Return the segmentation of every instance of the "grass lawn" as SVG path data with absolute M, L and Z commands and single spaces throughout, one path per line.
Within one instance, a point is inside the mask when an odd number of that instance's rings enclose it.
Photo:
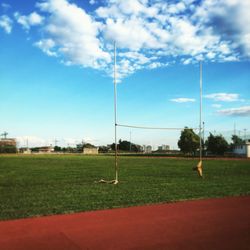
M 216 197 L 250 195 L 250 160 L 208 160 L 204 161 L 204 179 L 200 179 L 191 169 L 197 164 L 197 160 L 133 157 L 119 157 L 120 171 L 120 181 L 119 185 L 98 184 L 94 182 L 102 178 L 113 179 L 114 175 L 114 159 L 110 156 L 99 156 L 95 157 L 75 155 L 69 156 L 37 155 L 33 156 L 0 156 L 0 220 L 55 214 L 120 207 L 125 207 L 137 205 L 193 199 Z

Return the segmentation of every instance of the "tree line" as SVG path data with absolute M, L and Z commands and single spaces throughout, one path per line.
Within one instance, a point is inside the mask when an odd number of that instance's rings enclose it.
M 222 135 L 214 135 L 211 132 L 205 142 L 202 138 L 202 148 L 203 152 L 208 152 L 214 155 L 223 155 L 227 152 L 232 152 L 235 146 L 240 145 L 244 142 L 241 138 L 236 135 L 232 135 L 231 139 L 232 143 L 229 144 L 226 140 Z M 181 152 L 186 155 L 196 155 L 199 150 L 200 144 L 200 139 L 199 135 L 194 132 L 193 129 L 185 128 L 181 133 L 180 137 L 178 141 L 178 146 Z M 120 139 L 117 145 L 118 151 L 133 152 L 137 152 L 135 153 L 143 152 L 143 147 L 140 145 L 129 142 L 131 141 L 122 140 Z M 83 152 L 83 148 L 91 148 L 96 146 L 89 143 L 83 143 L 76 145 L 76 147 L 64 147 L 54 146 L 54 152 L 71 153 L 79 153 Z M 17 153 L 17 147 L 13 146 L 0 145 L 0 153 Z M 110 150 L 115 151 L 115 143 L 105 146 L 99 146 L 99 153 L 106 153 L 110 151 Z M 32 152 L 38 152 L 40 147 L 33 147 L 35 148 L 30 148 Z
M 202 150 L 210 153 L 214 155 L 223 155 L 227 152 L 232 152 L 234 147 L 238 145 L 240 145 L 244 142 L 241 138 L 236 135 L 232 135 L 231 139 L 232 143 L 230 145 L 222 135 L 215 135 L 211 133 L 210 133 L 206 141 L 204 142 L 202 138 Z M 195 155 L 198 150 L 199 150 L 200 144 L 200 139 L 199 135 L 194 132 L 193 129 L 185 128 L 181 133 L 180 139 L 178 141 L 178 147 L 180 148 L 181 152 L 187 155 Z

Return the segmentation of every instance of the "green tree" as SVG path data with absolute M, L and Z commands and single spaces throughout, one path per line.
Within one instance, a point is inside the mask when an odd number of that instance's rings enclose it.
M 223 155 L 229 148 L 229 146 L 227 142 L 223 136 L 221 135 L 214 136 L 211 132 L 209 136 L 207 139 L 206 143 L 207 151 L 209 151 L 213 154 L 218 155 Z
M 98 151 L 100 152 L 98 153 L 107 153 L 109 151 L 109 147 L 107 146 L 100 146 Z
M 120 139 L 117 145 L 118 149 L 118 150 L 125 151 L 130 151 L 130 148 L 132 152 L 140 152 L 142 151 L 142 147 L 141 146 L 130 142 L 125 140 L 122 140 Z M 115 144 L 113 144 L 115 143 L 111 144 L 111 149 L 114 150 L 115 150 Z
M 231 139 L 233 143 L 231 144 L 235 145 L 239 145 L 243 143 L 244 142 L 240 137 L 236 135 L 232 135 Z
M 83 148 L 95 148 L 95 146 L 89 143 L 84 143 L 83 146 Z
M 61 152 L 62 150 L 63 149 L 59 146 L 54 146 L 54 152 Z
M 130 142 L 125 140 L 123 142 L 120 138 L 119 143 L 119 147 L 118 145 L 119 150 L 125 151 L 129 151 L 130 149 Z
M 235 147 L 235 146 L 243 144 L 244 142 L 240 137 L 236 135 L 232 135 L 231 139 L 232 141 L 232 143 L 230 145 L 230 150 L 233 151 L 233 150 Z
M 199 145 L 200 137 L 192 130 L 194 129 L 185 128 L 181 133 L 181 134 L 180 138 L 178 142 L 178 146 L 183 153 L 186 154 L 195 154 L 195 153 L 199 147 Z

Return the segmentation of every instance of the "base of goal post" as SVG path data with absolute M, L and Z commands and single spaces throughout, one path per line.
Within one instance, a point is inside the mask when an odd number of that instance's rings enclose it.
M 111 180 L 109 181 L 102 179 L 98 181 L 98 183 L 111 184 L 117 185 L 118 184 L 118 180 Z
M 203 178 L 202 169 L 202 161 L 199 161 L 199 162 L 196 167 L 193 168 L 194 171 L 198 171 L 197 172 L 199 176 L 199 177 Z

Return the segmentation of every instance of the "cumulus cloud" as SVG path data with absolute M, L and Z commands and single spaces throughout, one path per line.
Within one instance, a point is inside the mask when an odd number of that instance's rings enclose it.
M 105 39 L 110 40 L 116 40 L 117 44 L 120 48 L 128 49 L 134 51 L 138 51 L 142 49 L 159 49 L 165 47 L 164 43 L 161 43 L 152 33 L 143 23 L 143 19 L 138 19 L 134 18 L 127 20 L 123 20 L 119 19 L 115 21 L 109 18 L 108 18 L 105 24 L 106 24 L 103 31 Z
M 42 24 L 44 18 L 42 16 L 35 12 L 33 12 L 30 14 L 26 16 L 24 15 L 19 14 L 21 13 L 16 12 L 14 15 L 18 23 L 22 25 L 24 29 L 29 30 L 31 26 L 34 26 Z
M 250 106 L 242 106 L 244 107 L 234 108 L 226 109 L 217 111 L 218 114 L 226 116 L 250 116 Z
M 99 30 L 102 26 L 82 9 L 73 4 L 68 3 L 66 0 L 49 0 L 36 5 L 42 12 L 46 12 L 49 16 L 43 29 L 47 40 L 53 41 L 54 53 L 55 53 L 64 57 L 65 62 L 72 64 L 80 65 L 84 67 L 103 68 L 112 60 L 110 54 L 103 49 L 103 45 L 98 38 Z M 44 52 L 48 54 L 48 50 L 43 46 L 43 40 L 40 40 L 41 46 L 39 46 Z
M 250 36 L 250 17 L 249 13 L 250 5 L 250 1 L 230 0 L 219 1 L 215 1 L 205 0 L 201 6 L 199 7 L 194 15 L 195 18 L 201 20 L 203 27 L 211 27 L 214 33 L 220 36 L 221 40 L 228 41 L 227 53 L 230 53 L 230 50 L 234 50 L 245 56 L 249 57 L 250 55 L 249 34 Z
M 152 63 L 148 65 L 149 70 L 150 69 L 153 69 L 165 67 L 169 66 L 169 63 L 156 62 L 152 62 Z
M 203 96 L 208 99 L 212 99 L 213 101 L 217 101 L 230 102 L 239 101 L 239 94 L 231 93 L 212 93 L 214 94 L 210 94 Z
M 56 44 L 55 43 L 52 39 L 43 39 L 39 41 L 34 44 L 35 46 L 39 48 L 45 53 L 50 56 L 57 56 L 57 53 L 54 51 L 52 50 L 54 49 Z
M 84 9 L 79 7 L 71 1 L 65 0 L 44 0 L 36 3 L 37 11 L 26 16 L 16 13 L 17 22 L 27 29 L 31 26 L 43 24 L 40 40 L 36 41 L 35 45 L 48 55 L 55 55 L 67 65 L 79 65 L 103 70 L 110 74 L 112 70 L 112 44 L 115 40 L 119 51 L 117 61 L 118 76 L 120 79 L 134 73 L 138 70 L 164 67 L 175 61 L 185 64 L 195 63 L 199 60 L 217 62 L 239 61 L 243 59 L 250 59 L 250 16 L 248 12 L 250 5 L 250 1 L 233 0 L 217 1 L 205 0 L 201 1 L 187 0 L 182 1 L 144 0 L 107 0 L 99 2 L 94 11 L 89 13 Z M 93 5 L 98 1 L 90 0 L 89 3 Z
M 12 30 L 12 25 L 13 23 L 11 19 L 6 15 L 2 15 L 1 17 L 0 15 L 0 27 L 4 29 L 4 31 L 8 34 L 10 34 Z
M 170 99 L 170 101 L 178 103 L 184 103 L 193 102 L 197 101 L 193 98 L 176 98 L 174 99 Z

